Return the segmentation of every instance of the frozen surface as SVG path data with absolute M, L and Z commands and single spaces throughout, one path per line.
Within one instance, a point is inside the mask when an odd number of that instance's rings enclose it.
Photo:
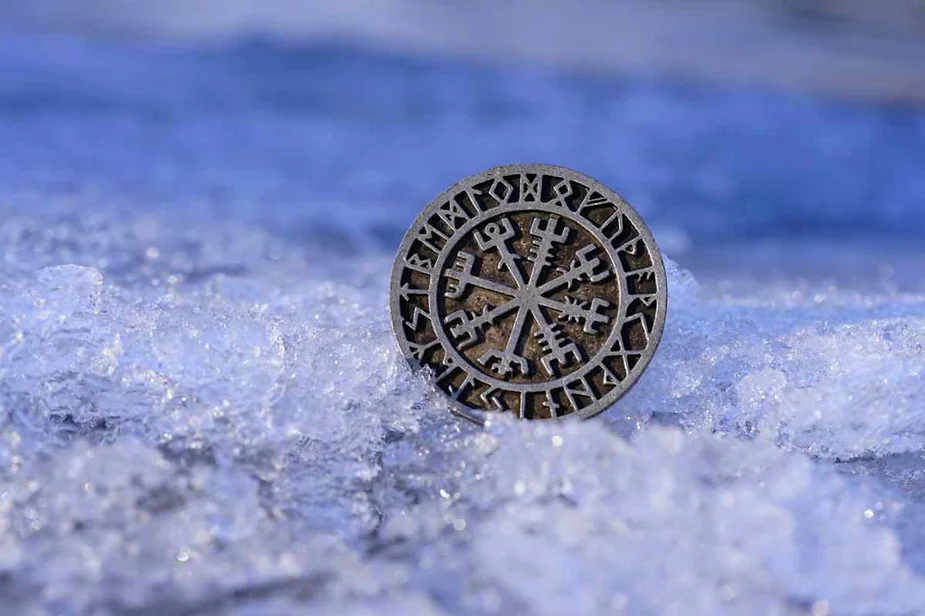
M 0 501 L 0 612 L 7 614 L 604 614 L 915 614 L 925 612 L 925 301 L 920 268 L 925 221 L 925 116 L 913 110 L 847 107 L 769 94 L 449 64 L 327 49 L 281 49 L 257 45 L 208 52 L 104 47 L 74 40 L 0 38 Z M 485 432 L 454 420 L 426 385 L 406 370 L 389 333 L 386 290 L 392 249 L 414 212 L 455 177 L 498 162 L 533 159 L 576 166 L 615 186 L 645 213 L 668 255 L 700 267 L 698 278 L 670 263 L 671 313 L 660 351 L 638 386 L 608 414 L 586 423 L 532 424 L 498 420 Z

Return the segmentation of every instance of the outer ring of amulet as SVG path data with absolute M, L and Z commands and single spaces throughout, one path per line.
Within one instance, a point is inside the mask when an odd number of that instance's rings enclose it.
M 435 387 L 448 397 L 452 412 L 482 424 L 492 413 L 509 412 L 526 419 L 555 418 L 571 415 L 587 418 L 604 411 L 631 388 L 655 354 L 664 326 L 667 307 L 667 282 L 663 260 L 652 235 L 640 216 L 620 195 L 590 177 L 562 167 L 539 164 L 499 166 L 463 179 L 435 198 L 414 221 L 398 249 L 391 276 L 390 305 L 392 325 L 402 353 L 414 369 L 426 369 Z

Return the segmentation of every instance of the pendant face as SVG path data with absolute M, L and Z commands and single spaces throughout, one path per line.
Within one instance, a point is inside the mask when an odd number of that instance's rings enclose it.
M 574 414 L 585 419 L 605 410 L 635 383 L 653 355 L 661 337 L 667 310 L 666 276 L 662 258 L 650 232 L 637 213 L 618 194 L 585 175 L 554 165 L 525 164 L 497 167 L 466 178 L 439 195 L 415 220 L 400 246 L 392 269 L 390 305 L 392 324 L 402 352 L 413 368 L 429 368 L 434 385 L 449 397 L 452 411 L 481 423 L 495 412 L 509 412 L 526 419 L 554 418 Z

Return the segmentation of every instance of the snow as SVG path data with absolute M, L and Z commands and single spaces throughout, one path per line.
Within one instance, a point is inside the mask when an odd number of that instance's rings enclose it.
M 530 613 L 731 614 L 908 614 L 925 612 L 925 464 L 925 293 L 916 264 L 921 250 L 925 116 L 913 110 L 838 105 L 790 96 L 459 64 L 326 48 L 287 49 L 258 44 L 211 51 L 146 48 L 7 36 L 0 45 L 0 405 L 0 612 L 12 614 L 382 614 Z M 387 282 L 393 247 L 417 210 L 455 177 L 509 160 L 544 160 L 577 167 L 612 185 L 640 206 L 670 258 L 702 267 L 697 277 L 669 259 L 670 315 L 660 350 L 636 388 L 608 413 L 588 422 L 528 423 L 498 418 L 487 431 L 460 422 L 399 356 L 387 320 Z M 779 245 L 784 261 L 768 264 L 767 243 Z

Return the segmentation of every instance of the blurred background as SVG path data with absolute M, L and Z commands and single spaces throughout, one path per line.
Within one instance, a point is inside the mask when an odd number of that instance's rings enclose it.
M 32 208 L 37 185 L 42 198 L 93 199 L 95 204 L 223 216 L 258 224 L 310 246 L 389 251 L 418 210 L 446 185 L 467 174 L 505 162 L 538 161 L 572 166 L 611 185 L 644 213 L 667 253 L 709 280 L 765 285 L 769 280 L 832 280 L 849 285 L 917 286 L 925 211 L 925 6 L 921 0 L 702 0 L 578 0 L 318 0 L 167 0 L 156 2 L 104 0 L 12 0 L 0 5 L 0 180 L 7 203 Z
M 269 0 L 265 1 L 219 0 L 145 2 L 106 0 L 8 2 L 2 12 L 12 23 L 29 27 L 77 31 L 120 38 L 165 37 L 195 41 L 260 36 L 290 41 L 340 40 L 408 51 L 464 54 L 492 60 L 522 60 L 615 71 L 638 71 L 721 79 L 833 92 L 853 97 L 921 102 L 924 96 L 922 58 L 925 33 L 925 8 L 920 0 L 887 0 L 875 3 L 859 0 L 703 0 L 694 3 L 681 0 L 517 0 L 464 2 L 444 0 Z

